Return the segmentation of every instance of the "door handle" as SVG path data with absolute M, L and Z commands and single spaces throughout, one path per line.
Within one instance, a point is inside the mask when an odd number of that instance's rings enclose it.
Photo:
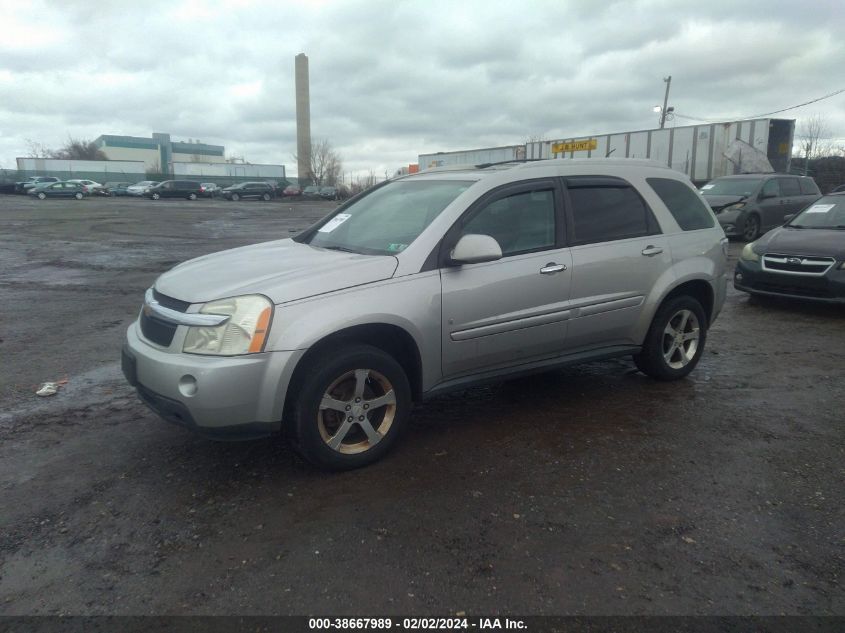
M 649 245 L 641 251 L 642 255 L 650 257 L 656 255 L 663 253 L 663 248 Z
M 565 264 L 558 264 L 551 262 L 545 265 L 540 271 L 541 274 L 552 274 L 563 271 L 567 268 Z

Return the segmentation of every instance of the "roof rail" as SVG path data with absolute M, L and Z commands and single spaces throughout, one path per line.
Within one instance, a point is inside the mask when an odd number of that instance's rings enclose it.
M 528 159 L 514 159 L 510 160 L 493 162 L 477 164 L 474 167 L 477 169 L 485 169 L 491 167 L 500 165 L 515 164 L 521 164 L 538 161 L 547 160 L 548 159 L 534 158 Z

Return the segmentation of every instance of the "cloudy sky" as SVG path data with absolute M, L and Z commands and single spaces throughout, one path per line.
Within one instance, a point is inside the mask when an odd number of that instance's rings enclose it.
M 175 140 L 197 139 L 226 146 L 227 153 L 258 163 L 282 163 L 295 173 L 294 55 L 304 51 L 310 58 L 312 138 L 327 138 L 342 154 L 347 173 L 392 171 L 416 160 L 419 153 L 516 144 L 532 137 L 554 138 L 657 127 L 653 106 L 662 102 L 665 76 L 672 75 L 670 103 L 679 115 L 727 121 L 785 108 L 845 88 L 845 0 L 673 0 L 601 1 L 597 0 L 441 1 L 435 0 L 256 2 L 78 0 L 44 1 L 0 0 L 0 167 L 14 168 L 16 156 L 27 155 L 27 138 L 57 148 L 70 136 L 93 139 L 101 134 L 149 136 L 152 131 L 169 132 Z M 776 116 L 800 119 L 820 113 L 837 143 L 845 145 L 845 97 L 845 93 Z M 668 125 L 685 125 L 693 121 L 679 117 Z

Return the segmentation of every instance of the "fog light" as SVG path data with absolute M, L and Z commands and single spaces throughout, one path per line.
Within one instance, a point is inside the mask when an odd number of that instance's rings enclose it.
M 198 389 L 197 381 L 192 375 L 185 375 L 180 378 L 178 387 L 181 394 L 187 397 L 191 397 L 195 395 Z
M 735 276 L 735 281 L 742 282 L 743 278 L 743 275 L 740 273 L 736 273 Z

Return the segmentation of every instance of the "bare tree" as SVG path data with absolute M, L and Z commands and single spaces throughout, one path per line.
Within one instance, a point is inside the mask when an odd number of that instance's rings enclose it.
M 27 150 L 27 157 L 32 158 L 48 158 L 53 156 L 55 152 L 42 143 L 29 138 L 25 139 Z
M 829 126 L 825 117 L 817 113 L 803 120 L 799 125 L 797 134 L 799 147 L 804 157 L 804 175 L 808 174 L 808 168 L 809 160 L 828 155 L 832 149 L 829 142 L 830 132 Z
M 98 161 L 109 160 L 104 152 L 98 147 L 94 141 L 69 137 L 67 143 L 60 149 L 52 153 L 52 158 L 71 160 L 91 160 Z
M 335 186 L 339 184 L 343 164 L 340 156 L 327 139 L 323 139 L 312 145 L 310 159 L 310 174 L 298 174 L 300 182 L 307 180 L 318 186 Z M 297 155 L 293 155 L 294 160 L 298 161 Z

